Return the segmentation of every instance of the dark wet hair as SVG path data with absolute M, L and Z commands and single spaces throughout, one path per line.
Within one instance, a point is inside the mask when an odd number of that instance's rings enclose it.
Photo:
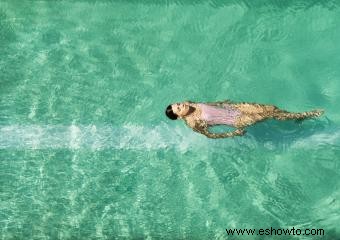
M 170 104 L 166 109 L 165 113 L 167 117 L 173 120 L 176 120 L 178 117 L 178 115 L 173 112 L 172 107 Z

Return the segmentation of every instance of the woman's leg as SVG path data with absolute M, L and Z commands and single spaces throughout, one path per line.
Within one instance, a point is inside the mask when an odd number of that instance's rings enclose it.
M 237 109 L 241 112 L 241 115 L 238 117 L 236 126 L 240 127 L 245 127 L 270 118 L 272 118 L 275 112 L 278 108 L 272 105 L 266 105 L 254 103 L 239 103 L 237 104 L 233 104 L 232 106 Z
M 240 103 L 238 104 L 233 104 L 233 108 L 234 107 L 242 112 L 241 116 L 238 119 L 237 124 L 239 127 L 243 127 L 248 126 L 267 119 L 272 118 L 278 120 L 302 120 L 307 118 L 318 117 L 323 114 L 323 110 L 317 110 L 306 112 L 298 113 L 294 113 L 282 110 L 273 105 L 267 105 L 252 103 Z
M 316 110 L 304 112 L 299 113 L 295 113 L 289 112 L 282 110 L 278 109 L 273 115 L 273 118 L 277 120 L 301 120 L 314 117 L 318 117 L 323 114 L 324 111 L 322 110 Z

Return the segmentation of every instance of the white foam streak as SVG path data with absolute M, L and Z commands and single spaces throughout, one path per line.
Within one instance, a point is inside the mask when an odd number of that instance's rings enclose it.
M 0 149 L 58 149 L 62 148 L 69 149 L 88 149 L 92 150 L 109 149 L 153 150 L 158 149 L 174 148 L 182 152 L 192 149 L 213 148 L 218 149 L 223 148 L 244 146 L 253 149 L 260 147 L 268 148 L 267 143 L 259 142 L 254 139 L 250 133 L 241 138 L 211 140 L 199 134 L 192 131 L 184 126 L 171 126 L 165 123 L 153 126 L 147 126 L 127 124 L 120 127 L 116 126 L 102 125 L 77 125 L 73 124 L 68 126 L 62 125 L 16 125 L 0 126 Z M 289 145 L 291 149 L 309 149 L 324 145 L 340 145 L 340 129 L 336 128 L 328 131 L 317 132 L 306 137 L 302 136 L 283 144 Z
M 57 125 L 20 125 L 0 126 L 0 149 L 14 148 L 15 149 L 57 149 L 61 148 L 74 149 L 80 149 L 84 148 L 93 150 L 108 149 L 123 149 L 142 150 L 163 149 L 171 147 L 177 148 L 182 151 L 188 150 L 190 146 L 184 139 L 184 134 L 186 134 L 185 138 L 194 145 L 201 143 L 203 144 L 202 139 L 194 133 L 188 134 L 187 129 L 177 127 L 171 130 L 168 125 L 163 124 L 152 127 L 147 127 L 129 124 L 121 127 L 108 126 L 82 125 L 72 125 L 71 126 Z

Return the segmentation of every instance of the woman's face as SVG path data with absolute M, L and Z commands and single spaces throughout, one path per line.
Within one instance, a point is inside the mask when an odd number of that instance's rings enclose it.
M 186 115 L 189 111 L 189 105 L 182 103 L 174 103 L 176 104 L 172 104 L 172 108 L 173 112 L 179 116 L 180 117 L 182 117 Z

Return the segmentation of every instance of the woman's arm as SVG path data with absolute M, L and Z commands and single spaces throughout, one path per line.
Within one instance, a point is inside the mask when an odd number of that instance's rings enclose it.
M 224 101 L 210 102 L 205 103 L 205 104 L 213 106 L 220 106 L 224 104 L 229 104 L 236 103 L 230 100 L 222 100 Z
M 229 132 L 219 133 L 213 133 L 209 132 L 207 124 L 206 124 L 203 122 L 199 122 L 193 126 L 189 126 L 195 131 L 204 135 L 209 138 L 215 138 L 213 139 L 220 138 L 224 138 L 237 136 L 241 136 L 245 134 L 245 130 L 243 129 L 237 129 L 233 131 Z
M 237 129 L 231 132 L 217 133 L 212 133 L 210 132 L 206 129 L 202 130 L 198 130 L 198 131 L 206 136 L 206 137 L 215 139 L 218 138 L 226 138 L 230 137 L 241 136 L 245 134 L 245 130 L 241 129 Z

